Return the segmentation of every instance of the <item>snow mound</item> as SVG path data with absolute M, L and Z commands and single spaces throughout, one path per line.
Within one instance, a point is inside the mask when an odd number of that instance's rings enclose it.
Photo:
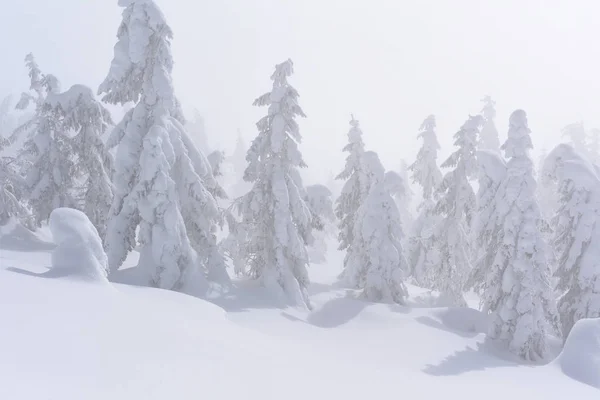
M 568 376 L 578 381 L 582 382 L 600 389 L 600 319 L 584 319 L 577 322 L 574 326 L 566 340 L 563 350 L 556 361 L 564 373 Z
M 79 277 L 91 281 L 108 283 L 107 274 L 108 261 L 100 238 L 96 229 L 85 214 L 78 210 L 66 208 L 58 208 L 51 212 L 49 226 L 57 246 L 52 254 L 52 270 L 59 270 L 67 275 Z

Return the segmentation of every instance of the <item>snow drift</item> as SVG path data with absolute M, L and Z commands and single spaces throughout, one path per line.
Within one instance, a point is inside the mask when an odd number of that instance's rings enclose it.
M 574 379 L 600 389 L 600 319 L 584 319 L 578 321 L 574 326 L 569 335 L 565 343 L 563 351 L 556 360 L 564 374 Z
M 108 283 L 107 274 L 108 262 L 100 238 L 96 229 L 84 213 L 75 209 L 59 208 L 51 212 L 49 226 L 57 246 L 52 254 L 52 269 L 61 271 L 68 275 L 91 281 Z

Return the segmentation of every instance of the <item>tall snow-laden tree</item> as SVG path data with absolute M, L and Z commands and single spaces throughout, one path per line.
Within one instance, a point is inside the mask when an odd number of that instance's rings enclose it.
M 336 176 L 336 180 L 346 180 L 340 195 L 336 202 L 335 209 L 336 216 L 339 221 L 339 227 L 340 231 L 338 236 L 339 244 L 338 249 L 347 251 L 344 261 L 344 270 L 340 277 L 343 280 L 351 287 L 356 287 L 356 283 L 346 275 L 346 269 L 348 265 L 348 261 L 352 251 L 351 245 L 354 239 L 354 222 L 357 212 L 368 193 L 370 185 L 367 175 L 364 169 L 363 160 L 365 149 L 364 143 L 362 139 L 362 131 L 358 122 L 353 115 L 350 122 L 351 128 L 348 133 L 348 144 L 344 147 L 343 151 L 349 153 L 346 159 L 344 170 Z
M 430 115 L 422 122 L 418 136 L 423 142 L 415 161 L 409 168 L 412 174 L 413 183 L 421 185 L 423 194 L 423 200 L 417 210 L 419 214 L 414 222 L 409 245 L 409 261 L 411 273 L 417 284 L 426 287 L 431 286 L 431 278 L 428 274 L 439 260 L 439 256 L 436 252 L 437 248 L 432 243 L 434 230 L 439 221 L 439 217 L 434 216 L 432 212 L 434 205 L 433 194 L 442 181 L 442 174 L 437 165 L 437 158 L 440 147 L 435 130 L 436 126 L 435 116 Z
M 457 150 L 442 164 L 442 168 L 453 168 L 450 172 L 446 173 L 437 190 L 438 201 L 434 207 L 433 214 L 443 219 L 437 234 L 433 239 L 433 244 L 439 248 L 439 260 L 431 274 L 433 282 L 432 288 L 439 291 L 442 298 L 445 302 L 458 306 L 465 306 L 466 302 L 463 296 L 463 287 L 471 270 L 471 261 L 470 231 L 476 203 L 476 197 L 469 180 L 477 173 L 476 151 L 479 131 L 482 121 L 481 116 L 471 116 L 454 136 Z
M 288 77 L 293 73 L 293 64 L 290 59 L 276 66 L 271 78 L 273 82 L 272 90 L 255 100 L 254 106 L 268 106 L 268 114 L 256 123 L 259 131 L 246 155 L 248 166 L 245 171 L 244 180 L 253 184 L 249 193 L 244 196 L 241 203 L 241 212 L 244 224 L 249 225 L 246 255 L 251 277 L 258 279 L 263 285 L 279 294 L 282 299 L 292 304 L 310 306 L 307 289 L 309 282 L 307 267 L 309 261 L 306 246 L 311 243 L 312 218 L 310 210 L 304 200 L 305 192 L 299 173 L 299 168 L 306 167 L 298 146 L 301 139 L 296 117 L 306 117 L 298 103 L 299 94 L 288 81 Z
M 569 145 L 561 144 L 550 153 L 546 160 L 543 172 L 544 176 L 557 182 L 560 193 L 560 205 L 557 215 L 558 221 L 553 244 L 559 253 L 558 266 L 554 274 L 558 279 L 557 288 L 560 294 L 558 305 L 562 327 L 563 337 L 567 337 L 576 322 L 584 318 L 600 318 L 600 180 L 594 167 Z
M 494 151 L 500 151 L 500 146 L 499 135 L 495 124 L 496 112 L 495 107 L 496 103 L 490 96 L 486 96 L 482 99 L 483 105 L 481 112 L 483 119 L 483 125 L 481 131 L 481 137 L 479 143 L 479 148 Z
M 347 273 L 351 281 L 355 283 L 355 288 L 361 290 L 364 297 L 370 301 L 404 303 L 407 293 L 403 280 L 409 265 L 404 257 L 401 241 L 403 237 L 402 225 L 399 211 L 389 191 L 390 182 L 386 182 L 385 171 L 376 153 L 366 151 L 363 155 L 363 171 L 367 175 L 370 185 L 367 196 L 362 203 L 357 211 L 354 226 L 353 240 L 351 244 L 352 251 L 349 253 Z
M 82 201 L 78 205 L 96 228 L 101 238 L 104 239 L 106 227 L 113 196 L 111 177 L 113 166 L 113 159 L 102 139 L 112 121 L 108 110 L 101 105 L 95 98 L 91 89 L 82 85 L 75 85 L 67 91 L 59 94 L 51 93 L 47 96 L 46 103 L 53 109 L 60 120 L 61 126 L 70 138 L 70 147 L 76 157 L 72 169 L 73 177 L 85 180 L 82 189 Z
M 495 256 L 502 243 L 502 220 L 503 216 L 496 200 L 499 187 L 506 178 L 507 170 L 506 163 L 497 151 L 490 150 L 478 150 L 477 159 L 479 172 L 478 181 L 479 187 L 477 195 L 477 210 L 473 225 L 471 239 L 475 244 L 474 253 L 474 264 L 467 283 L 466 288 L 472 288 L 478 293 L 483 293 L 488 272 L 493 264 Z
M 216 203 L 205 185 L 206 180 L 214 179 L 206 157 L 194 147 L 183 125 L 183 118 L 179 103 L 175 96 L 171 76 L 173 64 L 171 49 L 172 32 L 160 10 L 152 0 L 120 0 L 119 5 L 125 8 L 112 63 L 108 76 L 99 88 L 99 93 L 104 95 L 103 100 L 112 104 L 125 104 L 133 101 L 134 106 L 112 132 L 108 143 L 118 145 L 115 162 L 114 195 L 106 237 L 106 245 L 111 273 L 119 269 L 129 252 L 138 246 L 140 253 L 138 268 L 140 283 L 162 288 L 186 291 L 197 293 L 205 289 L 204 271 L 210 275 L 213 264 L 224 268 L 223 260 L 218 254 L 214 232 L 219 215 Z
M 508 160 L 507 167 L 507 175 L 498 189 L 497 206 L 502 216 L 502 241 L 488 274 L 482 299 L 484 310 L 492 312 L 489 337 L 507 343 L 511 352 L 527 360 L 540 360 L 545 356 L 547 348 L 546 335 L 549 322 L 555 327 L 558 322 L 549 282 L 549 270 L 545 252 L 546 248 L 540 228 L 541 215 L 535 195 L 536 187 L 533 163 L 529 156 L 529 151 L 533 148 L 526 113 L 522 110 L 516 110 L 510 115 L 508 137 L 502 147 Z
M 561 131 L 563 136 L 568 137 L 570 142 L 576 151 L 583 155 L 587 156 L 589 155 L 588 148 L 587 137 L 585 129 L 583 122 L 575 122 L 577 123 L 572 123 L 563 127 Z
M 26 177 L 27 191 L 27 200 L 32 211 L 35 224 L 39 225 L 49 219 L 52 209 L 63 207 L 77 207 L 77 202 L 75 196 L 75 176 L 72 141 L 68 131 L 64 126 L 61 111 L 48 99 L 59 94 L 60 86 L 56 77 L 42 73 L 33 56 L 29 54 L 26 58 L 26 64 L 29 70 L 31 92 L 22 94 L 21 99 L 17 105 L 17 109 L 25 109 L 33 102 L 35 106 L 34 116 L 16 129 L 10 139 L 12 143 L 24 139 L 23 147 L 20 152 L 19 159 L 27 161 L 22 164 L 23 170 L 22 175 Z

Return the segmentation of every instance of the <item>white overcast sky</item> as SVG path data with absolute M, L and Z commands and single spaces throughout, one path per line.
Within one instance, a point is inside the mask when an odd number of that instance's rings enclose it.
M 420 123 L 429 113 L 438 116 L 438 134 L 445 155 L 451 150 L 452 136 L 470 113 L 478 113 L 482 96 L 489 93 L 498 103 L 498 128 L 504 140 L 509 113 L 518 107 L 527 110 L 536 148 L 552 146 L 560 140 L 560 126 L 583 119 L 588 127 L 600 127 L 600 47 L 599 0 L 505 0 L 499 1 L 453 0 L 156 0 L 174 31 L 175 82 L 177 93 L 187 110 L 196 106 L 205 117 L 210 145 L 232 149 L 238 127 L 248 141 L 255 137 L 255 123 L 266 110 L 252 108 L 252 100 L 270 88 L 269 77 L 275 64 L 292 57 L 296 71 L 292 81 L 301 94 L 300 102 L 309 118 L 300 122 L 304 140 L 302 148 L 309 166 L 310 181 L 342 167 L 344 156 L 340 151 L 345 142 L 350 112 L 360 119 L 368 148 L 378 152 L 388 168 L 396 168 L 402 157 L 412 163 L 419 145 L 416 136 Z M 18 93 L 28 86 L 23 60 L 26 53 L 34 52 L 42 69 L 59 77 L 65 88 L 79 82 L 96 89 L 108 71 L 121 11 L 116 0 L 5 0 L 0 17 L 0 97 L 9 92 Z

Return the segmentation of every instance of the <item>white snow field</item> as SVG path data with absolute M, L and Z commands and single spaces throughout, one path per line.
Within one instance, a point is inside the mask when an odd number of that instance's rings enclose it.
M 64 268 L 52 268 L 52 246 L 38 235 L 27 236 L 13 226 L 2 229 L 0 244 L 0 400 L 229 399 L 385 399 L 396 398 L 425 399 L 451 398 L 470 399 L 600 399 L 600 320 L 586 320 L 576 325 L 561 356 L 544 366 L 524 365 L 485 340 L 485 318 L 475 309 L 432 308 L 436 300 L 425 291 L 409 285 L 409 306 L 374 304 L 354 299 L 351 293 L 332 284 L 341 267 L 341 254 L 330 251 L 328 264 L 311 266 L 310 296 L 314 311 L 275 308 L 259 286 L 239 281 L 231 294 L 214 300 L 215 304 L 171 291 L 107 283 L 102 273 L 89 274 L 90 265 L 82 266 L 80 273 L 74 266 L 78 261 L 96 263 L 94 271 L 102 271 L 102 258 L 81 250 L 82 242 L 94 243 L 94 232 L 50 225 L 58 234 L 60 257 L 54 259 Z M 75 258 L 68 260 L 63 250 L 66 242 L 74 249 Z

